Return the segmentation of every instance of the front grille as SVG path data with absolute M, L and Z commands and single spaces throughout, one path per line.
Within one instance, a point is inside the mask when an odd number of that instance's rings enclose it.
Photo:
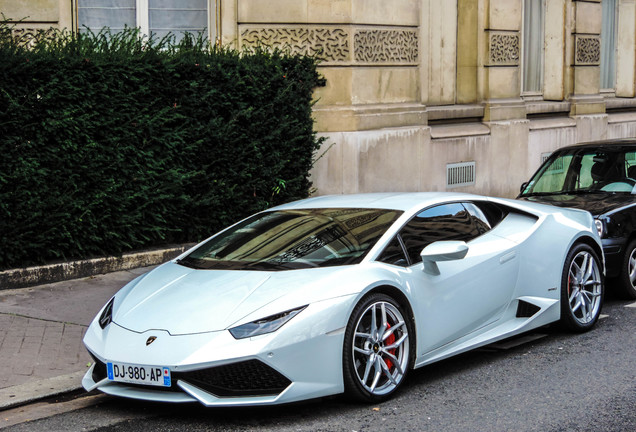
M 250 360 L 206 369 L 187 372 L 176 372 L 172 374 L 173 383 L 180 379 L 201 389 L 220 397 L 255 396 L 275 395 L 280 393 L 291 384 L 290 380 L 275 370 L 259 360 Z

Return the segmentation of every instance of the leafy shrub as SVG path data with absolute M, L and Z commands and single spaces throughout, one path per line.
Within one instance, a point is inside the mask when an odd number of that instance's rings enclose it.
M 308 177 L 314 153 L 322 142 L 314 134 L 311 113 L 313 87 L 322 84 L 314 59 L 258 49 L 241 53 L 225 48 L 211 47 L 201 38 L 187 37 L 176 43 L 171 39 L 142 40 L 136 30 L 129 29 L 113 36 L 107 32 L 71 34 L 51 31 L 41 33 L 27 45 L 13 38 L 11 25 L 0 24 L 0 215 L 0 269 L 61 259 L 84 258 L 173 243 L 198 241 L 238 219 L 277 203 L 307 197 L 310 184 Z

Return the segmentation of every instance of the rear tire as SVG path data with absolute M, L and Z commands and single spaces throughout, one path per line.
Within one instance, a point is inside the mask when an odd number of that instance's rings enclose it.
M 343 358 L 343 375 L 346 395 L 355 400 L 371 403 L 376 403 L 388 399 L 401 385 L 411 365 L 411 324 L 409 318 L 399 303 L 388 295 L 376 293 L 362 299 L 354 309 L 350 318 L 345 332 Z
M 636 299 L 636 240 L 631 240 L 626 249 L 626 253 L 624 254 L 620 273 L 618 279 L 618 283 L 616 287 L 618 295 L 622 298 L 627 299 Z
M 602 306 L 604 294 L 604 282 L 599 260 L 597 255 L 591 247 L 585 244 L 577 244 L 572 247 L 566 258 L 562 274 L 561 289 L 561 322 L 568 330 L 576 332 L 582 332 L 590 330 L 598 319 Z

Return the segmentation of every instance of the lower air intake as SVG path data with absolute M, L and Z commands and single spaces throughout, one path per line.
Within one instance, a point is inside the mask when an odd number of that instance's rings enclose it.
M 93 370 L 92 377 L 93 381 L 97 383 L 98 382 L 106 378 L 107 376 L 107 371 L 106 364 L 102 362 L 92 355 L 92 353 L 89 353 L 93 359 L 95 366 Z
M 176 372 L 172 374 L 173 381 L 182 380 L 199 388 L 220 397 L 253 396 L 263 396 L 276 395 L 280 393 L 291 384 L 290 380 L 275 370 L 259 360 L 249 360 L 241 362 L 200 370 L 188 372 Z
M 516 317 L 521 318 L 527 318 L 531 317 L 540 311 L 540 307 L 522 300 L 519 300 L 517 310 Z
M 255 359 L 216 367 L 188 372 L 172 372 L 172 387 L 149 386 L 125 383 L 119 384 L 154 391 L 183 391 L 177 386 L 177 381 L 181 380 L 219 397 L 256 396 L 266 396 L 277 395 L 288 387 L 291 381 L 281 374 L 261 361 Z M 107 377 L 106 365 L 94 357 L 95 367 L 92 375 L 93 381 L 98 382 Z

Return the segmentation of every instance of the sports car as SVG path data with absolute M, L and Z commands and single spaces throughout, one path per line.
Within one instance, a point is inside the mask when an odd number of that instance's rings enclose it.
M 185 253 L 130 282 L 108 301 L 87 329 L 84 342 L 94 361 L 82 380 L 84 388 L 131 398 L 169 402 L 199 402 L 207 406 L 271 405 L 343 393 L 356 400 L 376 403 L 392 396 L 411 370 L 557 321 L 574 332 L 588 331 L 597 322 L 603 302 L 603 249 L 592 216 L 588 212 L 533 203 L 455 193 L 430 192 L 321 196 L 282 205 L 249 217 L 207 239 Z

